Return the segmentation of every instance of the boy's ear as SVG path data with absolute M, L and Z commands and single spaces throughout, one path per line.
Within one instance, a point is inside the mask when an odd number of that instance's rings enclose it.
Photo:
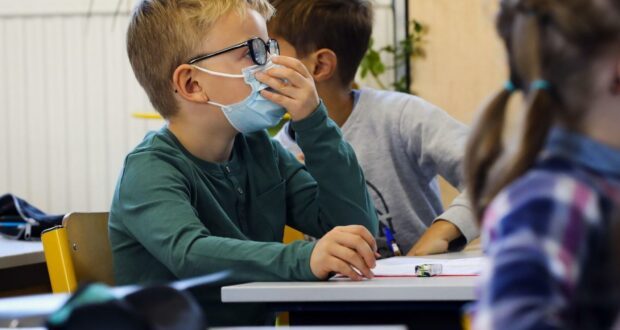
M 175 93 L 187 101 L 203 103 L 209 100 L 206 90 L 199 80 L 195 79 L 196 72 L 190 64 L 182 64 L 176 68 L 173 74 L 173 86 Z
M 318 50 L 311 54 L 313 64 L 310 69 L 315 82 L 321 82 L 326 81 L 332 79 L 336 75 L 338 62 L 336 53 L 329 49 L 323 48 Z

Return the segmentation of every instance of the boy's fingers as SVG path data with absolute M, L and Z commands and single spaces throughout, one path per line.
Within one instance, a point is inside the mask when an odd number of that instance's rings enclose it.
M 372 278 L 373 276 L 372 272 L 371 272 L 369 267 L 356 251 L 341 245 L 335 247 L 332 251 L 332 255 L 338 258 L 359 270 L 364 276 L 368 278 Z
M 348 226 L 344 226 L 340 227 L 342 231 L 361 236 L 368 244 L 375 252 L 377 249 L 376 241 L 375 240 L 371 233 L 364 226 L 358 225 L 350 225 Z
M 308 78 L 312 78 L 306 67 L 298 60 L 294 58 L 285 56 L 272 56 L 272 59 L 271 57 L 273 63 L 282 65 L 291 68 L 296 71 L 304 77 Z
M 329 259 L 330 267 L 334 271 L 348 277 L 353 280 L 357 281 L 362 280 L 362 277 L 354 270 L 353 270 L 349 264 L 335 257 L 333 257 Z
M 291 83 L 290 79 L 284 78 L 289 81 L 282 81 L 282 78 L 278 78 L 266 73 L 261 73 L 256 75 L 257 79 L 262 82 L 266 84 L 277 92 L 276 94 L 281 94 L 286 96 L 293 100 L 299 100 L 303 98 L 303 88 L 298 87 Z M 303 79 L 299 74 L 289 69 L 285 69 L 291 72 Z
M 276 78 L 288 80 L 290 84 L 291 84 L 297 87 L 301 87 L 308 84 L 308 80 L 299 73 L 289 68 L 285 67 L 275 67 L 277 68 L 272 68 L 266 71 L 265 73 L 270 76 Z
M 265 90 L 260 91 L 260 94 L 267 99 L 285 108 L 285 109 L 289 109 L 292 107 L 293 103 L 293 99 L 290 98 L 284 95 L 273 92 L 270 91 L 265 89 Z
M 290 97 L 294 97 L 294 90 L 293 92 L 294 87 L 277 78 L 275 78 L 267 74 L 257 74 L 256 77 L 259 81 L 265 84 L 275 90 L 280 94 L 283 94 Z
M 353 234 L 345 232 L 343 232 L 338 235 L 334 237 L 335 241 L 339 244 L 355 251 L 358 255 L 362 257 L 366 264 L 368 268 L 374 268 L 376 263 L 376 259 L 374 253 L 371 246 L 362 238 L 358 235 Z

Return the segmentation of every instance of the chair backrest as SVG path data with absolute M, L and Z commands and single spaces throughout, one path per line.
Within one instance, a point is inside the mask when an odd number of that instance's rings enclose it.
M 103 282 L 110 285 L 114 284 L 112 253 L 108 235 L 108 212 L 100 213 L 69 213 L 63 220 L 63 225 L 66 229 L 72 254 L 72 258 L 78 282 L 89 281 Z
M 108 213 L 68 213 L 63 220 L 63 225 L 44 232 L 42 238 L 47 265 L 53 292 L 70 292 L 75 290 L 78 283 L 87 282 L 102 282 L 110 285 L 114 285 L 111 247 L 108 236 Z
M 304 240 L 304 234 L 301 232 L 288 226 L 285 226 L 283 238 L 283 243 L 288 244 L 293 242 L 297 240 Z

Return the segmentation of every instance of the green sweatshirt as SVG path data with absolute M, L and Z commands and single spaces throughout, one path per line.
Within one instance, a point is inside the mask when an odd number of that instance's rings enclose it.
M 224 284 L 258 281 L 317 280 L 308 264 L 315 243 L 299 241 L 286 245 L 282 244 L 284 226 L 288 225 L 312 236 L 320 237 L 336 226 L 362 224 L 376 236 L 379 225 L 373 204 L 366 190 L 365 179 L 350 145 L 344 141 L 337 125 L 328 118 L 323 104 L 306 119 L 293 123 L 299 143 L 305 155 L 305 165 L 301 164 L 277 142 L 271 140 L 266 131 L 237 135 L 229 163 L 222 164 L 209 163 L 190 154 L 167 128 L 147 134 L 144 140 L 126 157 L 123 170 L 117 184 L 110 212 L 109 227 L 117 285 L 162 283 L 227 270 L 233 271 Z M 260 324 L 264 318 L 261 308 L 253 306 L 244 310 L 219 303 L 219 289 L 198 297 L 207 306 L 207 317 L 211 325 Z

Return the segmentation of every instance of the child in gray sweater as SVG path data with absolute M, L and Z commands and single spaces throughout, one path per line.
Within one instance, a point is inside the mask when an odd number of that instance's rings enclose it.
M 370 89 L 352 90 L 352 83 L 359 64 L 367 48 L 372 29 L 372 8 L 369 0 L 327 0 L 321 1 L 271 0 L 278 12 L 268 25 L 270 36 L 279 41 L 282 54 L 300 59 L 312 73 L 319 95 L 326 105 L 330 116 L 340 127 L 345 138 L 352 146 L 366 177 L 368 190 L 372 197 L 380 220 L 380 234 L 391 231 L 401 250 L 409 255 L 421 255 L 445 252 L 452 248 L 457 249 L 478 236 L 479 231 L 466 196 L 462 193 L 444 210 L 436 177 L 440 175 L 463 192 L 462 161 L 469 129 L 437 107 L 415 96 L 395 92 Z M 295 141 L 295 133 L 286 124 L 275 138 L 303 161 L 303 156 Z

